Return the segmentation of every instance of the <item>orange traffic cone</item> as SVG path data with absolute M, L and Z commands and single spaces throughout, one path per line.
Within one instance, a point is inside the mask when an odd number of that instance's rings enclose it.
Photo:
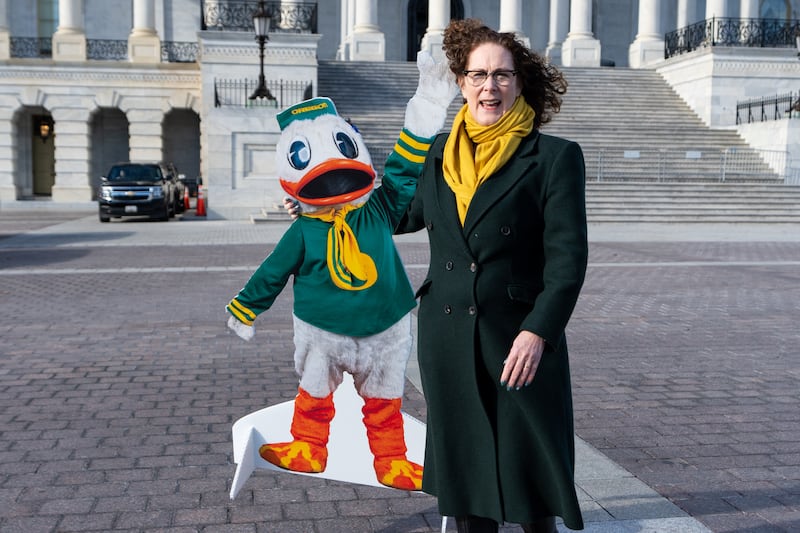
M 190 199 L 189 192 L 188 188 L 185 188 L 185 192 L 183 200 L 184 205 L 184 209 L 187 210 L 190 208 Z
M 206 216 L 206 210 L 205 205 L 202 188 L 198 188 L 197 204 L 196 209 L 196 216 Z

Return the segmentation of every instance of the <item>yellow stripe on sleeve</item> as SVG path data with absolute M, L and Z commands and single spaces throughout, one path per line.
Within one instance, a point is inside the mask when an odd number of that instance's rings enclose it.
M 413 163 L 422 164 L 425 160 L 425 155 L 419 155 L 411 153 L 399 144 L 395 144 L 394 151 L 399 155 Z
M 429 142 L 423 142 L 419 141 L 410 135 L 406 130 L 402 130 L 400 134 L 399 140 L 403 143 L 408 145 L 412 148 L 419 151 L 426 152 L 430 149 L 431 143 Z
M 244 306 L 234 298 L 227 307 L 230 312 L 240 321 L 248 326 L 252 326 L 256 316 L 253 312 Z

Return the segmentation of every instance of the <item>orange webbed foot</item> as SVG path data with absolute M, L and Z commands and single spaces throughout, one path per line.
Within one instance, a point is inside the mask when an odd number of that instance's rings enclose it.
M 326 448 L 313 444 L 301 441 L 292 441 L 283 443 L 265 444 L 258 449 L 261 457 L 275 466 L 296 472 L 313 473 L 323 472 L 326 467 L 328 453 Z
M 423 467 L 416 463 L 409 461 L 404 457 L 389 457 L 387 458 L 379 458 L 374 460 L 374 466 L 378 481 L 382 484 L 386 486 L 403 490 L 416 491 L 421 490 L 422 482 Z

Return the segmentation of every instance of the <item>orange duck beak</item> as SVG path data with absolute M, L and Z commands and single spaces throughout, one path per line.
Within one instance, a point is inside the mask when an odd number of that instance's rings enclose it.
M 376 175 L 374 170 L 371 166 L 359 161 L 344 159 L 330 159 L 309 170 L 298 182 L 290 182 L 281 178 L 279 181 L 284 191 L 301 202 L 315 206 L 327 206 L 348 203 L 361 197 L 372 189 Z

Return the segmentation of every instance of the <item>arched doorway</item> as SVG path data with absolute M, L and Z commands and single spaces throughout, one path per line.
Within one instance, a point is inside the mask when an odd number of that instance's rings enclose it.
M 15 158 L 13 164 L 13 181 L 17 200 L 33 200 L 39 198 L 48 198 L 52 196 L 52 189 L 55 183 L 55 145 L 54 141 L 56 125 L 49 111 L 41 106 L 23 106 L 16 112 L 13 119 Z
M 92 191 L 92 199 L 95 200 L 100 182 L 100 177 L 104 175 L 113 164 L 129 160 L 129 123 L 125 113 L 116 108 L 99 108 L 90 118 L 91 151 L 89 185 Z
M 33 197 L 52 197 L 52 189 L 55 183 L 55 147 L 54 143 L 55 131 L 55 124 L 51 115 L 46 112 L 42 114 L 32 114 L 31 119 L 31 131 L 32 135 L 31 144 L 33 191 Z
M 409 0 L 408 5 L 407 51 L 407 61 L 415 61 L 417 53 L 420 49 L 421 41 L 425 34 L 428 24 L 428 6 L 429 0 Z M 451 19 L 464 19 L 464 9 L 462 0 L 450 0 L 450 11 Z
M 165 115 L 162 127 L 164 161 L 175 165 L 179 174 L 194 178 L 200 176 L 200 119 L 196 112 L 190 109 L 173 109 Z

